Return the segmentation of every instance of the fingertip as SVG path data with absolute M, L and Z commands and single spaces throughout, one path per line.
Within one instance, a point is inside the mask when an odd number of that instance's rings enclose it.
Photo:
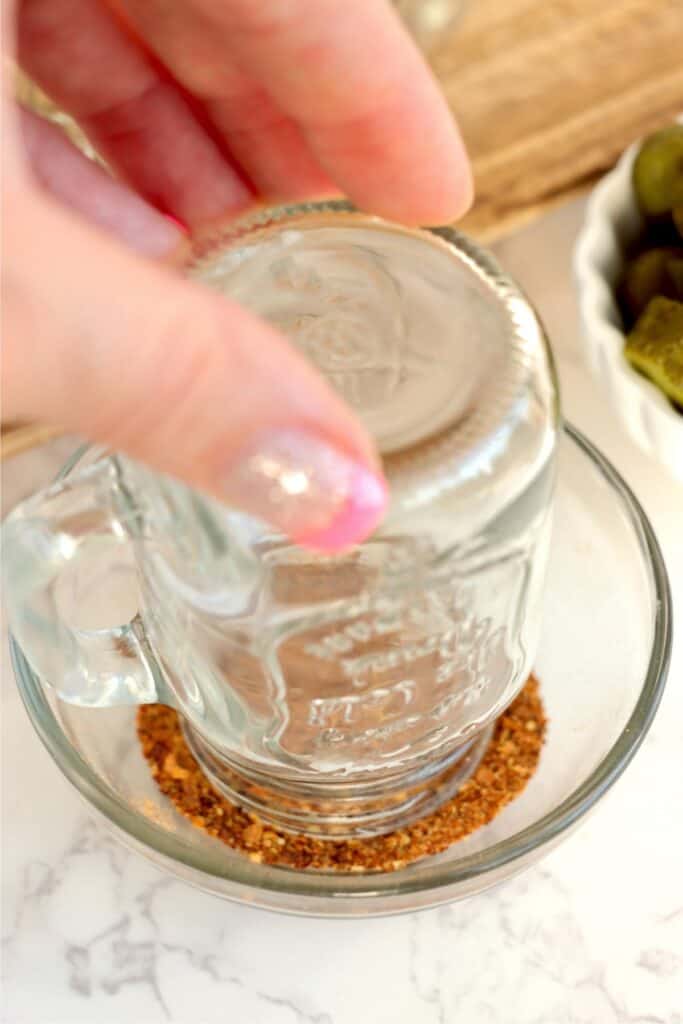
M 436 227 L 453 223 L 461 219 L 472 206 L 474 195 L 472 176 L 469 165 L 466 164 L 451 175 L 444 174 L 435 179 L 433 175 L 426 187 L 401 194 L 397 192 L 377 198 L 374 203 L 367 203 L 363 206 L 368 212 L 385 219 L 397 222 L 409 227 Z
M 467 213 L 474 201 L 474 183 L 472 169 L 466 149 L 457 126 L 449 113 L 450 123 L 442 133 L 442 141 L 430 154 L 425 153 L 423 160 L 413 168 L 413 185 L 409 192 L 395 188 L 387 198 L 392 204 L 391 213 L 385 214 L 412 226 L 437 226 L 457 221 Z
M 384 517 L 388 502 L 388 486 L 381 471 L 349 455 L 334 443 L 298 426 L 293 425 L 269 431 L 253 437 L 242 450 L 236 453 L 221 474 L 221 492 L 225 501 L 273 525 L 297 544 L 328 554 L 344 550 L 364 540 Z
M 342 552 L 364 541 L 377 527 L 385 516 L 389 499 L 388 485 L 383 475 L 373 472 L 358 464 L 354 470 L 350 486 L 348 499 L 338 514 L 326 528 L 310 532 L 305 532 L 295 537 L 296 541 L 303 546 L 323 553 L 332 554 Z
M 458 131 L 457 142 L 453 149 L 453 167 L 447 187 L 447 195 L 444 205 L 444 214 L 440 223 L 447 223 L 458 220 L 464 216 L 472 207 L 475 196 L 474 178 L 471 164 L 464 144 Z
M 458 221 L 471 209 L 474 199 L 474 186 L 471 168 L 465 155 L 463 161 L 458 163 L 457 170 L 444 181 L 442 190 L 435 190 L 436 194 L 425 197 L 424 210 L 420 212 L 418 220 L 422 226 L 437 226 Z

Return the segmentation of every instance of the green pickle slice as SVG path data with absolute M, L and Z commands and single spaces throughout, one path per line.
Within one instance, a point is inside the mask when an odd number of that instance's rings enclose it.
M 633 171 L 633 179 L 635 190 L 641 209 L 646 216 L 655 217 L 670 213 L 673 209 L 683 206 L 683 125 L 675 124 L 657 132 L 645 140 L 635 160 Z
M 678 404 L 683 406 L 683 303 L 657 295 L 650 301 L 627 338 L 625 352 L 630 364 L 654 382 L 666 396 Z
M 673 264 L 683 262 L 683 248 L 663 247 L 645 251 L 626 263 L 619 288 L 619 298 L 627 314 L 629 323 L 635 322 L 653 297 L 659 295 L 683 300 L 683 291 L 679 295 L 677 269 L 671 270 Z

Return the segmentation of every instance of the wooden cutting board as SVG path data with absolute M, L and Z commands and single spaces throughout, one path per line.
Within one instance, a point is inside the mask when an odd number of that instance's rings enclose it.
M 634 140 L 673 119 L 683 108 L 683 0 L 468 0 L 464 16 L 432 56 L 432 64 L 463 131 L 473 161 L 477 199 L 472 211 L 459 226 L 486 243 L 501 237 L 559 201 L 587 187 L 614 163 L 621 152 Z
M 22 423 L 9 423 L 3 424 L 0 433 L 0 461 L 19 454 L 29 449 L 48 442 L 64 433 L 61 429 L 42 424 Z
M 669 121 L 683 109 L 683 0 L 465 0 L 465 12 L 431 56 L 432 64 L 462 128 L 473 161 L 477 198 L 473 209 L 459 226 L 486 243 L 501 238 L 556 203 L 587 187 L 611 165 L 631 141 Z M 46 428 L 23 427 L 3 431 L 0 449 L 4 458 L 46 438 Z

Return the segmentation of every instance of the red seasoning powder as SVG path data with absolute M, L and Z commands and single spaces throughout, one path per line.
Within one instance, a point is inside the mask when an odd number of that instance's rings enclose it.
M 137 730 L 143 753 L 160 790 L 170 799 L 178 811 L 197 827 L 256 862 L 303 870 L 358 872 L 394 871 L 422 858 L 438 854 L 492 820 L 504 806 L 522 792 L 538 766 L 547 724 L 536 678 L 531 676 L 522 691 L 496 724 L 490 744 L 476 772 L 462 785 L 457 794 L 433 813 L 406 828 L 377 837 L 354 840 L 322 840 L 281 831 L 261 821 L 255 813 L 241 809 L 217 793 L 201 771 L 186 744 L 176 711 L 163 705 L 144 705 L 138 709 Z

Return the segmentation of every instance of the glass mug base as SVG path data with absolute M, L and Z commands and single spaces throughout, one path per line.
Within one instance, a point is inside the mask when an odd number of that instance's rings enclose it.
M 189 748 L 206 777 L 219 792 L 231 802 L 258 816 L 262 822 L 290 832 L 334 840 L 368 838 L 408 827 L 435 810 L 454 795 L 463 783 L 477 768 L 488 746 L 494 726 L 489 725 L 447 755 L 434 762 L 380 779 L 323 783 L 298 782 L 290 779 L 278 779 L 270 772 L 261 773 L 241 765 L 237 767 L 186 721 L 182 719 L 183 733 Z

